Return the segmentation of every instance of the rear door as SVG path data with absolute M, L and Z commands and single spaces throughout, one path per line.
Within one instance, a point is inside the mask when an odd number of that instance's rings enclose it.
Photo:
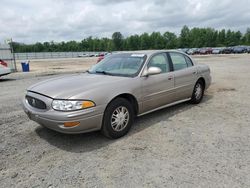
M 192 96 L 193 89 L 195 84 L 197 80 L 197 69 L 193 64 L 192 60 L 187 56 L 181 53 L 175 52 L 170 52 L 167 54 L 169 54 L 171 61 L 172 62 L 174 71 L 173 70 L 174 76 L 174 85 L 176 94 L 175 96 L 175 100 L 180 100 L 188 98 Z
M 171 72 L 170 63 L 166 53 L 160 53 L 153 56 L 148 63 L 146 68 L 153 67 L 157 67 L 161 69 L 162 71 L 160 74 L 152 75 L 146 77 L 142 77 L 142 81 L 143 101 L 143 112 L 149 111 L 158 107 L 162 106 L 171 102 L 173 102 L 174 98 L 174 79 L 173 72 Z

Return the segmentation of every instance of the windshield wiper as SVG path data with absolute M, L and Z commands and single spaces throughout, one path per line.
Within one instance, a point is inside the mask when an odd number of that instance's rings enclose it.
M 95 73 L 100 73 L 106 75 L 114 75 L 112 73 L 104 71 L 95 71 Z

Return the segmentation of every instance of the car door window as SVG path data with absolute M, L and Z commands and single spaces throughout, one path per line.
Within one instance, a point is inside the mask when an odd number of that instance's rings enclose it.
M 175 71 L 178 70 L 184 69 L 188 67 L 186 60 L 184 56 L 185 55 L 183 55 L 179 53 L 170 52 L 170 54 L 169 52 L 173 65 Z
M 169 65 L 166 55 L 163 53 L 159 54 L 158 54 L 152 57 L 150 61 L 147 66 L 148 68 L 151 67 L 157 67 L 161 69 L 163 74 L 164 73 L 171 71 L 170 70 Z
M 188 66 L 189 67 L 193 66 L 193 64 L 190 58 L 186 56 L 185 55 L 186 62 Z
M 169 54 L 173 63 L 173 66 L 175 71 L 187 68 L 188 66 L 185 58 L 182 54 L 173 52 L 170 52 Z

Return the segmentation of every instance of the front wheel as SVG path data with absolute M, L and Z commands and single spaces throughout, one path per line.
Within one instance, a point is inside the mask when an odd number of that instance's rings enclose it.
M 200 80 L 198 80 L 195 85 L 194 88 L 191 100 L 191 103 L 196 104 L 200 103 L 203 97 L 204 93 L 205 86 L 204 85 L 202 81 Z
M 130 129 L 133 123 L 134 119 L 134 112 L 131 103 L 127 100 L 123 98 L 116 98 L 109 104 L 105 111 L 104 115 L 102 128 L 102 132 L 106 137 L 113 138 L 118 138 L 124 136 Z

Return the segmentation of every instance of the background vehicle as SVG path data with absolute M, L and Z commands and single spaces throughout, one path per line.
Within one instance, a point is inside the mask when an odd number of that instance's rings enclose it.
M 107 56 L 112 54 L 110 53 L 104 52 L 106 53 L 102 53 L 100 54 L 98 60 L 97 58 L 97 63 L 98 63 L 106 57 Z
M 187 51 L 188 53 L 189 48 L 181 48 L 179 49 L 178 50 L 178 51 L 188 54 Z
M 197 48 L 192 48 L 188 50 L 187 53 L 188 55 L 192 55 L 199 54 L 199 49 Z
M 98 63 L 103 59 L 104 59 L 105 55 L 104 57 L 104 54 L 101 54 L 97 60 L 97 64 Z
M 199 54 L 204 55 L 213 53 L 212 52 L 212 48 L 201 48 L 199 52 Z
M 231 54 L 233 51 L 233 47 L 227 47 L 223 49 L 222 52 L 224 54 Z
M 0 77 L 11 73 L 12 72 L 10 68 L 8 68 L 8 64 L 4 61 L 0 59 Z
M 223 50 L 223 48 L 215 48 L 212 50 L 212 54 L 221 54 Z
M 89 54 L 81 54 L 79 55 L 77 56 L 79 57 L 89 57 Z
M 247 46 L 247 53 L 250 53 L 250 46 Z
M 233 48 L 233 53 L 246 53 L 247 52 L 247 48 L 244 46 L 237 46 Z
M 106 57 L 100 62 L 96 64 L 85 73 L 81 74 L 56 78 L 36 84 L 28 88 L 27 93 L 23 101 L 23 106 L 24 110 L 31 119 L 48 128 L 64 133 L 80 133 L 101 130 L 104 135 L 111 138 L 118 138 L 125 135 L 131 127 L 135 116 L 139 116 L 144 115 L 153 111 L 187 101 L 197 104 L 201 102 L 204 92 L 209 86 L 211 82 L 210 71 L 209 67 L 204 64 L 199 65 L 194 63 L 190 57 L 184 53 L 176 51 L 148 51 L 144 53 L 118 53 Z

